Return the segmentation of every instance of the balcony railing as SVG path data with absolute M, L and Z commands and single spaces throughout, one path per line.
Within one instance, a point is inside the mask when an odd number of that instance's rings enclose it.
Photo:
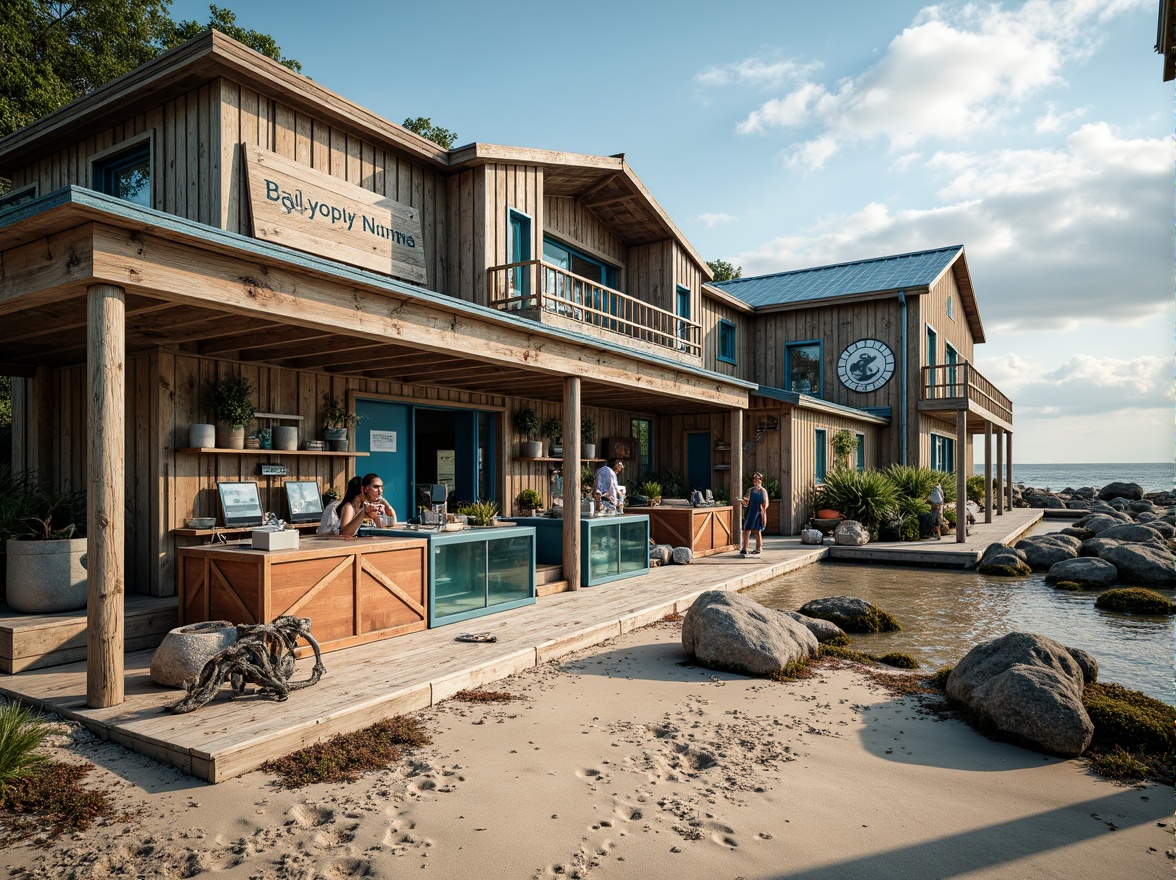
M 1001 392 L 967 361 L 957 363 L 923 367 L 923 400 L 950 400 L 969 401 L 1003 422 L 1012 424 L 1012 401 Z
M 699 324 L 625 294 L 562 269 L 536 260 L 508 264 L 491 268 L 488 272 L 489 305 L 503 311 L 533 310 L 561 317 L 696 357 L 701 353 L 701 328 Z

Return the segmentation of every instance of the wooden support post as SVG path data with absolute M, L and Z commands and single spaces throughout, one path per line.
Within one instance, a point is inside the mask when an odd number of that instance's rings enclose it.
M 1007 502 L 1010 513 L 1013 507 L 1013 467 L 1012 444 L 1012 431 L 1006 431 L 1005 439 L 1006 441 L 1006 453 L 1005 457 Z
M 569 590 L 576 591 L 581 588 L 581 540 L 580 432 L 581 420 L 580 406 L 581 396 L 580 377 L 569 376 L 564 379 L 564 403 L 563 426 L 564 452 L 563 466 L 564 484 L 563 550 L 563 575 Z
M 125 412 L 125 290 L 112 285 L 98 284 L 88 287 L 88 328 L 87 359 L 88 391 L 87 524 L 87 705 L 93 709 L 120 705 L 124 699 L 124 660 Z
M 1004 430 L 998 426 L 995 431 L 996 471 L 995 475 L 996 485 L 996 516 L 1002 516 L 1005 508 L 1005 496 L 1003 471 L 1004 455 Z
M 993 494 L 992 489 L 992 449 L 993 427 L 991 422 L 985 421 L 985 466 L 984 473 L 985 491 L 984 495 L 985 523 L 989 525 L 992 521 Z
M 958 410 L 957 415 L 956 446 L 956 543 L 965 543 L 967 536 L 967 520 L 966 469 L 965 465 L 968 459 L 967 452 L 967 414 L 965 410 Z
M 730 459 L 731 463 L 729 495 L 733 509 L 732 513 L 733 519 L 732 527 L 739 535 L 738 543 L 742 543 L 742 536 L 743 514 L 740 502 L 742 498 L 743 468 L 743 422 L 745 411 L 741 409 L 732 409 L 729 414 L 730 422 L 729 432 L 731 447 Z

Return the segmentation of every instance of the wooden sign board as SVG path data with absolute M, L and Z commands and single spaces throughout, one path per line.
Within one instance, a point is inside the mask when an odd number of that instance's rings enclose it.
M 249 186 L 253 233 L 256 238 L 419 283 L 426 283 L 425 258 L 420 211 L 250 144 L 242 144 Z

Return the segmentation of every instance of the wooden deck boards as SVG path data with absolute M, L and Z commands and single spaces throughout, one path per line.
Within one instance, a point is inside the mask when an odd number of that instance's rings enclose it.
M 741 557 L 734 553 L 698 558 L 693 565 L 657 567 L 644 576 L 545 597 L 535 604 L 463 624 L 450 625 L 326 654 L 327 673 L 316 687 L 295 692 L 282 704 L 252 696 L 233 701 L 222 697 L 192 714 L 176 716 L 162 710 L 181 695 L 179 691 L 157 687 L 149 680 L 150 649 L 126 654 L 126 701 L 117 707 L 93 710 L 85 706 L 85 662 L 0 677 L 0 692 L 84 723 L 92 731 L 213 783 L 253 770 L 264 761 L 341 732 L 362 728 L 382 718 L 419 709 L 449 697 L 461 689 L 483 685 L 655 621 L 673 611 L 684 612 L 700 592 L 711 589 L 739 590 L 825 558 L 834 547 L 802 546 L 796 538 L 765 536 L 762 557 Z M 945 541 L 892 546 L 923 565 L 941 559 L 950 565 L 961 550 L 975 555 L 994 540 L 1013 540 L 1040 519 L 1040 511 L 1017 510 L 976 527 L 965 546 Z M 496 634 L 497 643 L 456 643 L 453 638 L 471 628 Z M 296 679 L 309 675 L 310 660 L 300 660 Z

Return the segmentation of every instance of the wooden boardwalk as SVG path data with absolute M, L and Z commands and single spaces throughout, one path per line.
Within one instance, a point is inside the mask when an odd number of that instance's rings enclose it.
M 327 673 L 316 687 L 295 692 L 282 704 L 250 695 L 232 702 L 223 696 L 192 714 L 176 716 L 162 710 L 181 693 L 152 684 L 148 674 L 152 650 L 126 654 L 126 701 L 117 707 L 93 710 L 85 705 L 86 673 L 84 662 L 0 677 L 0 693 L 80 722 L 99 735 L 215 783 L 252 770 L 264 762 L 335 734 L 365 727 L 380 719 L 420 709 L 450 697 L 459 690 L 486 684 L 687 609 L 699 593 L 712 589 L 739 590 L 824 559 L 833 547 L 801 545 L 796 538 L 766 537 L 762 557 L 742 557 L 733 552 L 699 559 L 689 566 L 664 566 L 642 576 L 570 593 L 552 594 L 525 608 L 329 653 L 324 657 Z M 975 555 L 989 543 L 1021 534 L 1040 519 L 1040 511 L 1016 510 L 977 528 L 963 550 Z M 899 561 L 927 564 L 937 558 L 952 566 L 960 546 L 947 540 L 894 546 L 918 557 Z M 470 630 L 493 632 L 497 643 L 457 643 L 453 637 Z M 296 679 L 308 676 L 311 661 L 300 661 Z M 868 548 L 854 548 L 862 562 L 876 561 L 860 552 Z

